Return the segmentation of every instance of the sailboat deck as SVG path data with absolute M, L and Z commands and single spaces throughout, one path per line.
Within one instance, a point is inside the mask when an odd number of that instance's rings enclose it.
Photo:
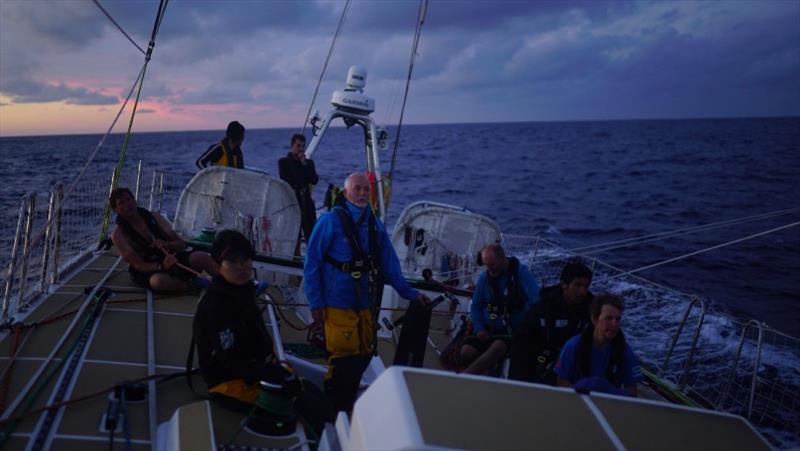
M 106 279 L 103 285 L 114 290 L 86 337 L 86 346 L 77 363 L 73 382 L 65 385 L 63 400 L 92 397 L 57 409 L 48 438 L 51 449 L 108 449 L 109 433 L 100 430 L 101 420 L 108 408 L 108 390 L 125 381 L 136 381 L 151 374 L 166 375 L 184 372 L 187 353 L 190 344 L 192 319 L 197 300 L 197 295 L 155 296 L 131 284 L 124 261 L 116 265 L 117 257 L 113 250 L 100 255 L 39 304 L 28 316 L 26 323 L 41 323 L 20 333 L 18 350 L 11 373 L 4 419 L 25 415 L 17 424 L 6 449 L 24 449 L 30 439 L 40 432 L 46 413 L 31 413 L 55 402 L 54 390 L 67 365 L 61 365 L 63 357 L 76 341 L 86 312 L 78 319 L 75 312 L 88 299 L 83 291 Z M 199 401 L 189 388 L 183 374 L 162 383 L 148 382 L 157 389 L 144 400 L 127 402 L 129 436 L 133 449 L 149 449 L 157 435 L 156 426 L 168 421 L 179 407 Z M 226 443 L 237 434 L 243 415 L 210 405 L 215 443 Z M 236 436 L 236 443 L 242 445 L 283 448 L 297 445 L 305 438 L 296 436 L 283 438 L 267 437 L 251 433 L 245 429 Z M 0 343 L 0 363 L 5 369 L 11 359 L 15 333 L 4 334 Z M 193 383 L 198 393 L 205 393 L 206 388 L 201 377 L 193 376 Z M 127 440 L 119 430 L 113 438 L 120 445 Z M 49 377 L 49 382 L 41 389 L 36 386 Z M 148 311 L 148 294 L 151 300 L 152 312 Z M 45 321 L 66 314 L 50 323 Z M 61 340 L 71 326 L 71 331 Z
M 184 375 L 186 356 L 190 342 L 192 319 L 198 298 L 196 294 L 178 295 L 155 295 L 132 284 L 125 265 L 112 249 L 97 256 L 39 304 L 27 317 L 26 324 L 39 324 L 18 333 L 7 332 L 0 338 L 0 363 L 6 372 L 11 357 L 15 339 L 19 339 L 9 384 L 3 420 L 22 416 L 7 444 L 9 449 L 24 449 L 35 436 L 42 435 L 51 449 L 106 449 L 111 435 L 100 427 L 109 403 L 109 392 L 116 384 L 144 379 L 149 375 L 175 375 L 171 379 L 157 383 L 154 378 L 148 381 L 151 395 L 144 400 L 127 402 L 129 439 L 133 449 L 149 449 L 156 439 L 163 450 L 165 433 L 159 433 L 158 426 L 169 421 L 182 406 L 180 417 L 173 425 L 183 450 L 230 442 L 234 438 L 238 445 L 284 448 L 301 445 L 306 439 L 300 427 L 295 435 L 283 438 L 261 436 L 239 428 L 243 414 L 226 410 L 212 404 L 206 406 L 189 388 Z M 63 400 L 88 398 L 54 410 L 50 433 L 41 433 L 47 412 L 35 413 L 40 408 L 57 403 L 54 393 L 67 364 L 61 360 L 78 339 L 90 306 L 86 292 L 99 284 L 114 291 L 100 310 L 86 337 L 86 346 L 76 363 L 74 381 L 64 385 Z M 448 317 L 434 316 L 424 362 L 425 368 L 440 369 L 437 350 L 443 350 L 450 340 Z M 284 318 L 278 319 L 282 344 L 291 350 L 292 344 L 307 346 L 306 330 L 295 330 L 292 326 L 305 326 L 296 308 L 279 307 Z M 396 347 L 396 334 L 379 340 L 379 355 L 385 367 L 392 366 Z M 208 436 L 179 432 L 207 422 L 201 420 L 210 415 L 207 424 L 214 424 Z M 297 355 L 321 368 L 325 365 L 325 357 Z M 472 392 L 466 387 L 452 386 L 454 400 Z M 193 384 L 198 393 L 205 393 L 206 387 L 200 376 L 193 376 Z M 661 399 L 655 392 L 640 385 L 640 396 Z M 268 292 L 276 303 L 282 303 L 281 290 L 271 288 Z M 119 446 L 127 440 L 119 429 L 113 439 Z M 269 314 L 265 313 L 265 321 L 271 325 Z M 422 401 L 415 394 L 415 404 Z M 192 422 L 192 427 L 181 423 Z

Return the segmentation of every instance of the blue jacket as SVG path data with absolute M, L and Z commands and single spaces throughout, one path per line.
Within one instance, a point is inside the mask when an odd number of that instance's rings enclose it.
M 365 273 L 359 280 L 361 298 L 356 300 L 355 283 L 351 275 L 336 268 L 323 260 L 325 254 L 338 261 L 343 262 L 352 260 L 352 251 L 339 218 L 334 210 L 322 216 L 316 223 L 307 246 L 304 269 L 304 290 L 312 310 L 328 307 L 359 310 L 372 307 L 368 295 L 368 278 Z M 402 297 L 411 300 L 417 299 L 419 292 L 408 285 L 402 274 L 399 261 L 382 222 L 376 218 L 375 223 L 378 234 L 379 250 L 379 263 L 385 282 L 395 288 Z M 357 227 L 361 245 L 365 252 L 369 252 L 368 220 L 364 220 L 361 224 L 356 224 L 364 209 L 346 201 L 346 207 Z M 371 209 L 367 214 L 372 215 Z
M 506 334 L 508 324 L 504 323 L 504 319 L 499 317 L 493 321 L 489 318 L 488 305 L 492 298 L 491 287 L 485 270 L 479 277 L 473 295 L 470 310 L 470 316 L 476 333 L 482 330 L 495 334 Z M 534 277 L 524 264 L 519 264 L 517 272 L 517 283 L 524 298 L 522 308 L 511 314 L 509 319 L 511 328 L 516 331 L 528 312 L 539 299 L 539 287 Z M 499 276 L 498 287 L 504 293 L 508 283 L 508 276 L 507 272 Z
M 584 386 L 597 391 L 618 394 L 626 394 L 612 389 L 611 382 L 605 379 L 607 368 L 611 359 L 612 345 L 607 345 L 599 349 L 592 344 L 591 376 L 580 377 L 578 366 L 578 348 L 580 344 L 581 335 L 576 335 L 566 342 L 554 370 L 559 377 L 568 381 L 572 384 Z M 624 359 L 621 365 L 622 386 L 633 386 L 642 381 L 643 377 L 638 358 L 626 342 Z M 599 379 L 603 380 L 609 385 L 605 388 Z

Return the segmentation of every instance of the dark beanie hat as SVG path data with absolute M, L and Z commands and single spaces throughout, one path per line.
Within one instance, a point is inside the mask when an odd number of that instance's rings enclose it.
M 252 244 L 244 235 L 237 231 L 231 230 L 225 230 L 217 234 L 215 241 L 212 246 L 211 253 L 212 258 L 219 264 L 224 260 L 232 260 L 237 257 L 242 257 L 253 258 L 255 252 Z
M 226 137 L 235 140 L 239 140 L 243 139 L 245 130 L 244 126 L 237 121 L 233 121 L 228 124 L 226 131 Z

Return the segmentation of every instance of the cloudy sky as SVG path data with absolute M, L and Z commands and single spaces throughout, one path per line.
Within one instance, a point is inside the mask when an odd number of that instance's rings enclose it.
M 409 123 L 588 120 L 656 118 L 768 116 L 800 115 L 800 0 L 612 2 L 599 1 L 483 1 L 431 0 L 423 28 L 405 119 Z M 147 72 L 136 120 L 138 130 L 217 130 L 236 118 L 250 128 L 301 127 L 345 1 L 170 1 Z M 144 57 L 91 0 L 0 0 L 0 136 L 105 132 L 143 65 Z M 387 124 L 397 122 L 418 9 L 417 1 L 353 1 L 322 84 L 316 108 L 327 111 L 331 91 L 341 87 L 348 67 L 358 63 L 369 70 L 367 92 L 377 100 L 376 119 Z M 141 48 L 146 48 L 158 6 L 155 0 L 99 2 Z M 124 131 L 125 121 L 115 131 Z

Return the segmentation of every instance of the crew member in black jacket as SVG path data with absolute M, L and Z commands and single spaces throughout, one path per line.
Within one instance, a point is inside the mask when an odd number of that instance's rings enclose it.
M 525 319 L 518 338 L 511 345 L 511 359 L 509 371 L 509 378 L 556 385 L 556 377 L 552 370 L 566 341 L 581 332 L 587 325 L 591 324 L 589 309 L 593 296 L 589 289 L 593 274 L 587 266 L 579 262 L 570 262 L 562 270 L 559 284 L 545 287 L 540 290 L 540 300 L 531 310 Z
M 321 431 L 324 422 L 333 421 L 334 415 L 333 407 L 319 388 L 293 374 L 290 368 L 278 361 L 273 349 L 273 341 L 267 331 L 261 312 L 256 304 L 256 287 L 252 281 L 254 248 L 248 239 L 238 232 L 229 229 L 219 233 L 212 249 L 212 256 L 220 265 L 220 276 L 214 277 L 209 287 L 198 303 L 193 323 L 193 334 L 197 347 L 200 369 L 206 382 L 211 399 L 224 407 L 246 412 L 256 401 L 261 391 L 258 382 L 263 381 L 288 386 L 289 382 L 300 393 L 294 394 L 294 409 L 307 420 L 317 432 Z
M 290 143 L 290 152 L 278 162 L 280 178 L 290 184 L 295 192 L 301 212 L 302 234 L 307 242 L 316 222 L 316 208 L 311 195 L 311 188 L 318 183 L 319 179 L 315 169 L 314 162 L 306 157 L 305 152 L 306 138 L 301 134 L 293 134 Z

